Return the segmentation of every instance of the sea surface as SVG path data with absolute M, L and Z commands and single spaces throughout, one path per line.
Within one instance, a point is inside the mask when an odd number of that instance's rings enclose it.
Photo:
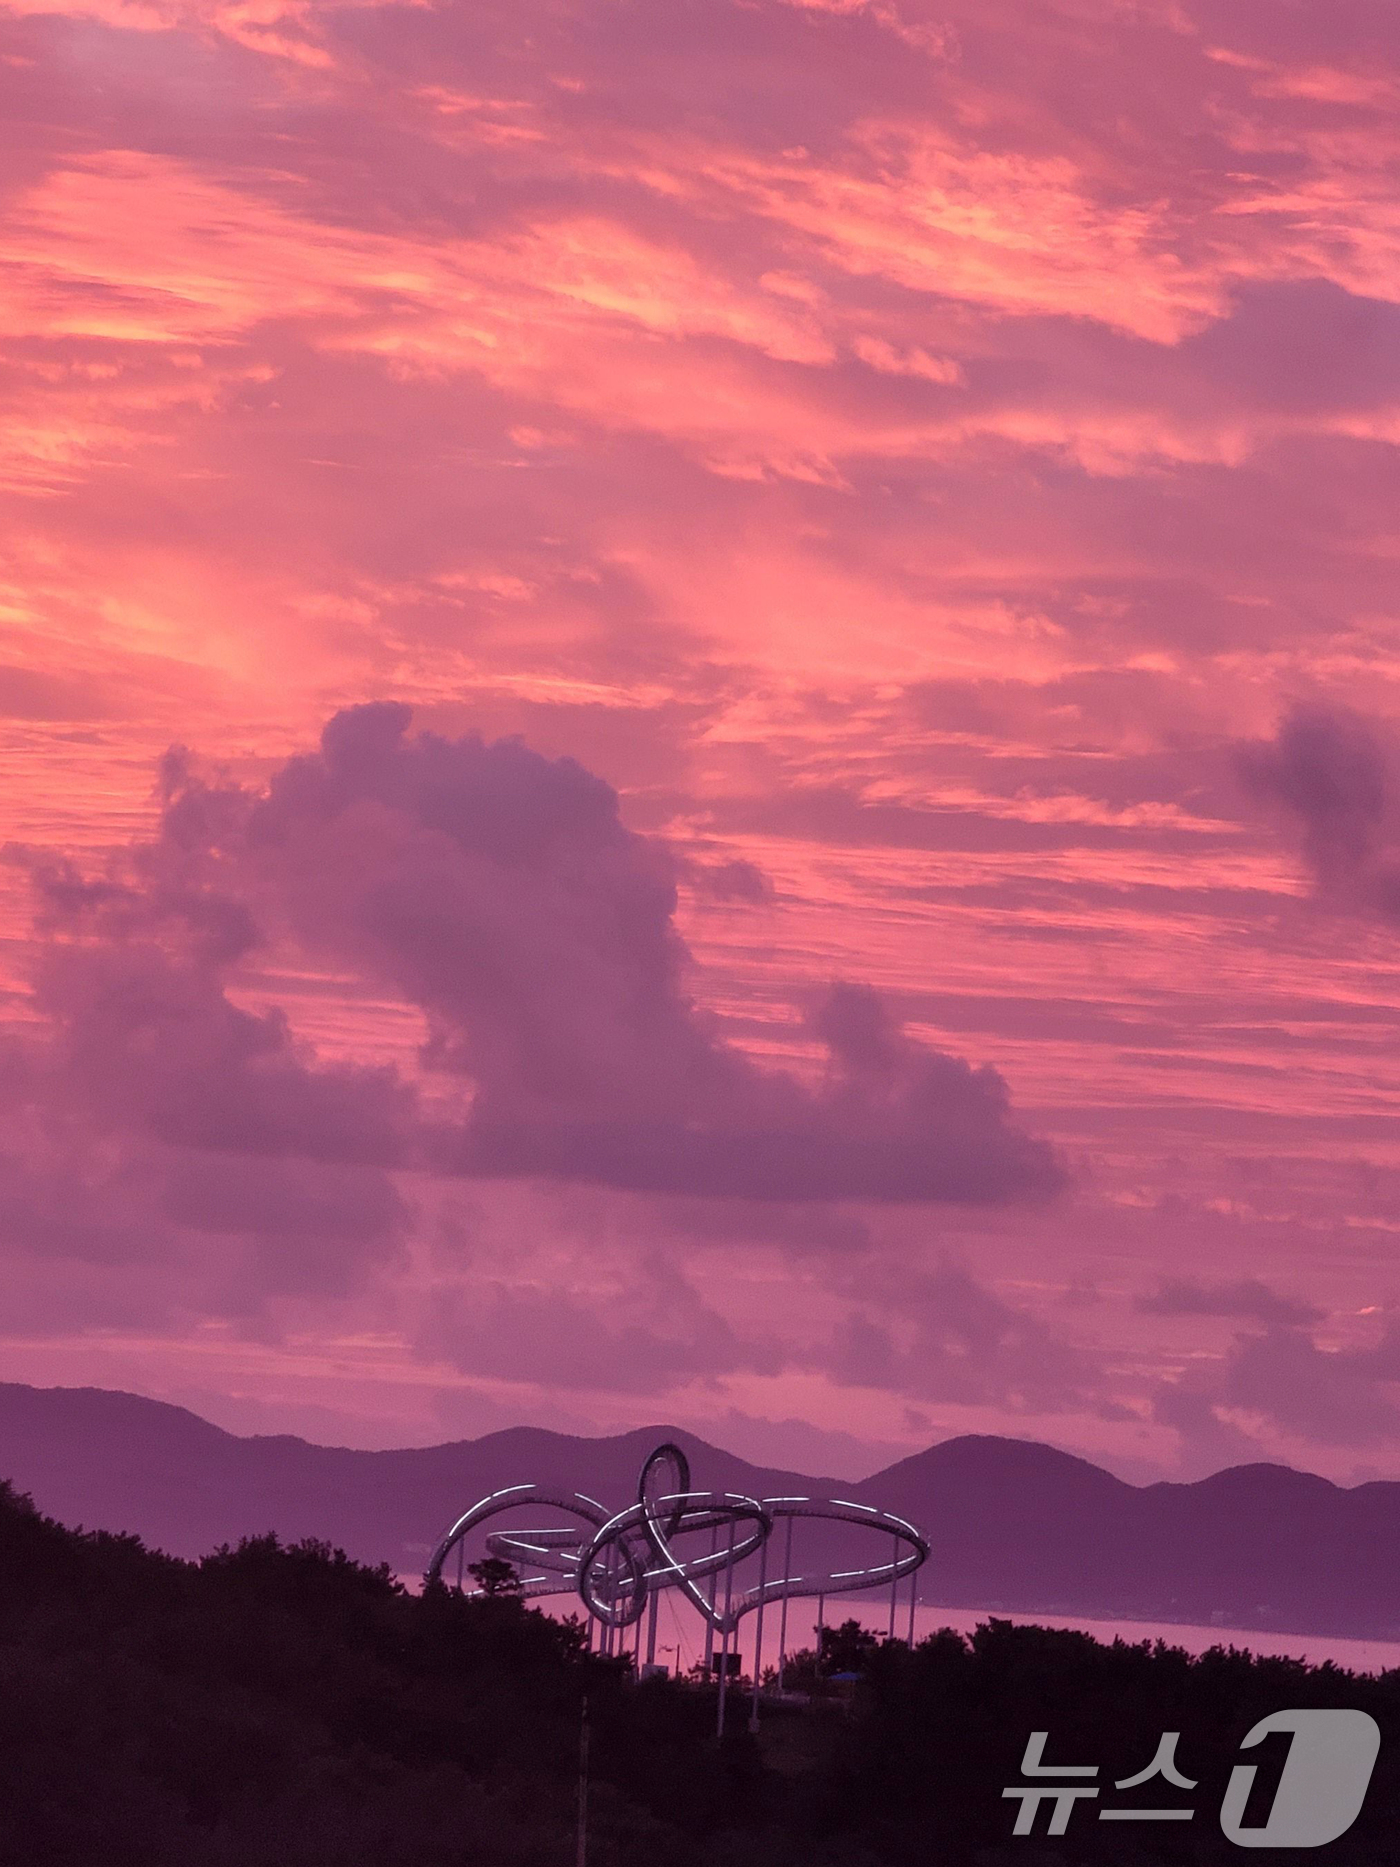
M 985 1607 L 947 1606 L 919 1603 L 915 1609 L 913 1634 L 917 1642 L 945 1627 L 966 1635 L 988 1620 L 1083 1631 L 1107 1645 L 1117 1638 L 1129 1643 L 1161 1641 L 1195 1654 L 1217 1647 L 1245 1649 L 1257 1655 L 1292 1657 L 1316 1666 L 1328 1662 L 1353 1673 L 1376 1673 L 1400 1667 L 1400 1642 L 1185 1623 L 1103 1618 Z M 705 1631 L 699 1615 L 672 1589 L 661 1596 L 656 1639 L 656 1662 L 687 1672 L 705 1653 Z M 888 1634 L 890 1626 L 888 1596 L 881 1602 L 850 1596 L 827 1599 L 824 1611 L 827 1626 L 853 1617 L 877 1633 Z M 786 1626 L 786 1651 L 816 1646 L 817 1602 L 811 1598 L 789 1603 Z M 763 1666 L 776 1664 L 782 1611 L 771 1604 L 764 1612 Z M 532 1604 L 563 1619 L 582 1612 L 576 1595 L 539 1598 Z M 740 1645 L 745 1673 L 751 1670 L 757 1627 L 752 1612 L 742 1624 Z M 894 1632 L 900 1640 L 910 1637 L 908 1597 L 902 1594 L 895 1615 Z M 415 1592 L 421 1585 L 421 1576 L 404 1574 L 398 1578 Z M 637 1650 L 637 1629 L 627 1634 L 626 1651 Z M 641 1658 L 645 1660 L 646 1616 L 641 1625 Z
M 1107 1644 L 1118 1638 L 1130 1643 L 1159 1640 L 1197 1654 L 1216 1646 L 1246 1649 L 1258 1655 L 1295 1657 L 1317 1666 L 1328 1661 L 1353 1673 L 1375 1673 L 1400 1666 L 1400 1643 L 1229 1627 L 1110 1619 L 997 1609 L 919 1605 L 914 1612 L 914 1638 L 920 1641 L 944 1627 L 969 1635 L 978 1624 L 994 1619 L 1084 1632 Z M 704 1655 L 704 1629 L 698 1615 L 666 1591 L 658 1615 L 657 1660 L 673 1670 L 679 1646 L 682 1672 Z M 854 1618 L 880 1634 L 889 1632 L 889 1604 L 840 1597 L 825 1603 L 826 1624 Z M 816 1601 L 804 1600 L 788 1604 L 786 1650 L 815 1646 Z M 780 1612 L 770 1605 L 764 1612 L 763 1665 L 776 1663 Z M 744 1671 L 751 1670 L 756 1628 L 752 1613 L 744 1621 L 741 1638 Z M 894 1619 L 897 1638 L 909 1638 L 908 1598 L 901 1600 Z M 579 1605 L 563 1600 L 539 1604 L 565 1615 Z M 632 1651 L 636 1633 L 631 1634 L 627 1650 Z

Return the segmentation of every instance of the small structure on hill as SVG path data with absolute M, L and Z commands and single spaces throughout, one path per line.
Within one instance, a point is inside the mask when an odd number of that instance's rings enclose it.
M 894 1637 L 900 1585 L 909 1580 L 909 1633 L 913 1638 L 914 1578 L 930 1551 L 922 1532 L 905 1520 L 871 1506 L 838 1499 L 768 1498 L 692 1490 L 689 1463 L 680 1447 L 670 1443 L 657 1446 L 642 1464 L 635 1502 L 615 1514 L 585 1495 L 525 1483 L 490 1494 L 461 1515 L 436 1546 L 426 1577 L 436 1583 L 456 1551 L 458 1588 L 462 1590 L 465 1538 L 491 1519 L 524 1509 L 569 1517 L 574 1521 L 495 1529 L 485 1534 L 486 1559 L 514 1565 L 522 1598 L 577 1593 L 604 1653 L 622 1654 L 629 1629 L 635 1628 L 635 1657 L 639 1674 L 655 1670 L 658 1604 L 663 1590 L 677 1590 L 700 1615 L 706 1630 L 705 1673 L 719 1673 L 719 1723 L 723 1727 L 726 1692 L 743 1617 L 755 1613 L 752 1725 L 757 1723 L 766 1607 L 779 1606 L 778 1671 L 780 1681 L 786 1649 L 787 1603 L 795 1597 L 818 1598 L 820 1621 L 827 1595 L 890 1589 L 889 1636 Z M 793 1572 L 793 1527 L 800 1518 L 852 1526 L 885 1540 L 888 1558 L 841 1572 Z M 757 1560 L 757 1579 L 735 1578 L 740 1566 Z

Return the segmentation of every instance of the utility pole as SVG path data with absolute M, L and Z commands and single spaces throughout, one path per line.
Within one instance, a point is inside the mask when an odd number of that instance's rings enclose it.
M 793 1519 L 790 1514 L 787 1520 L 784 1566 L 784 1584 L 780 1622 L 777 1688 L 780 1696 L 785 1688 L 785 1669 L 789 1586 L 792 1580 L 792 1555 Z
M 724 1733 L 731 1635 L 731 1616 L 733 1585 L 735 1537 L 735 1521 L 730 1519 L 728 1553 L 725 1575 L 724 1619 L 720 1663 L 721 1667 L 717 1707 L 717 1737 L 722 1738 Z
M 576 1867 L 587 1867 L 587 1821 L 589 1778 L 589 1748 L 590 1732 L 587 1696 L 582 1701 L 580 1731 L 577 1808 Z
M 759 1725 L 763 1625 L 767 1579 L 767 1538 L 761 1545 L 759 1587 L 756 1619 L 752 1701 L 749 1725 L 750 1732 L 757 1732 Z
M 718 1584 L 718 1564 L 712 1564 L 709 1578 L 708 1601 L 709 1613 L 706 1620 L 704 1656 L 704 1670 L 707 1681 L 712 1675 L 712 1664 L 714 1637 L 714 1614 Z M 711 1556 L 716 1555 L 718 1548 L 718 1519 L 712 1527 Z
M 655 1663 L 658 1613 L 661 1585 L 659 1581 L 651 1588 L 648 1607 L 647 1648 L 647 1664 L 649 1668 Z

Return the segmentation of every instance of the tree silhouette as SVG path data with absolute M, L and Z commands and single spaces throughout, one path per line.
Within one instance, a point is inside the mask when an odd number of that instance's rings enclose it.
M 846 1673 L 864 1673 L 871 1655 L 881 1646 L 880 1638 L 851 1617 L 837 1627 L 824 1627 L 821 1631 L 819 1670 L 824 1676 Z
M 412 1595 L 388 1569 L 361 1565 L 327 1543 L 256 1536 L 192 1564 L 145 1550 L 136 1538 L 68 1531 L 0 1485 L 0 1859 L 47 1867 L 446 1867 L 553 1867 L 574 1857 L 580 1703 L 590 1705 L 590 1863 L 616 1867 L 919 1867 L 1235 1867 L 1239 1856 L 1214 1819 L 1244 1735 L 1260 1717 L 1287 1707 L 1343 1705 L 1370 1711 L 1388 1740 L 1400 1727 L 1400 1672 L 1375 1678 L 1219 1649 L 1197 1657 L 1162 1644 L 1101 1644 L 1083 1634 L 991 1620 L 969 1639 L 945 1629 L 912 1649 L 848 1623 L 823 1631 L 822 1652 L 791 1657 L 787 1677 L 808 1697 L 764 1705 L 757 1736 L 738 1718 L 715 1744 L 715 1680 L 634 1679 L 629 1661 L 588 1651 L 583 1624 L 529 1609 L 510 1564 L 498 1561 L 470 1597 L 437 1583 Z M 1103 1786 L 1144 1768 L 1164 1731 L 1180 1731 L 1179 1766 L 1198 1783 L 1196 1820 L 1125 1842 L 1112 1826 L 1077 1819 L 1065 1841 L 1013 1840 L 1005 1785 L 1017 1783 L 1029 1733 L 1051 1732 L 1050 1756 L 1097 1765 Z M 1328 1867 L 1395 1867 L 1400 1819 L 1400 1745 L 1384 1740 L 1371 1791 L 1353 1830 L 1328 1849 Z M 863 1683 L 839 1702 L 829 1674 L 856 1671 Z
M 490 1598 L 519 1597 L 523 1594 L 523 1584 L 514 1566 L 507 1560 L 494 1556 L 486 1556 L 481 1560 L 468 1566 L 467 1572 L 475 1581 L 482 1594 Z

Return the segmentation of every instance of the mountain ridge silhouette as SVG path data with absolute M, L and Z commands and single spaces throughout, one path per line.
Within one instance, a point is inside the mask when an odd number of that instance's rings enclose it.
M 237 1436 L 186 1408 L 117 1390 L 0 1384 L 0 1473 L 62 1523 L 138 1534 L 151 1545 L 187 1557 L 272 1529 L 288 1541 L 312 1535 L 408 1575 L 419 1574 L 443 1529 L 476 1498 L 505 1485 L 530 1482 L 577 1490 L 617 1509 L 632 1499 L 641 1457 L 662 1438 L 677 1441 L 690 1457 L 694 1487 L 766 1495 L 835 1496 L 888 1509 L 920 1525 L 933 1551 L 919 1583 L 923 1603 L 1019 1614 L 1056 1613 L 1368 1638 L 1400 1638 L 1400 1481 L 1373 1480 L 1349 1489 L 1316 1475 L 1265 1462 L 1228 1468 L 1195 1482 L 1129 1483 L 1078 1456 L 1032 1440 L 966 1434 L 937 1443 L 861 1480 L 842 1480 L 753 1464 L 685 1429 L 663 1424 L 589 1439 L 524 1425 L 427 1447 L 377 1451 L 318 1445 L 292 1434 Z M 837 1568 L 851 1543 L 814 1527 L 811 1556 Z

